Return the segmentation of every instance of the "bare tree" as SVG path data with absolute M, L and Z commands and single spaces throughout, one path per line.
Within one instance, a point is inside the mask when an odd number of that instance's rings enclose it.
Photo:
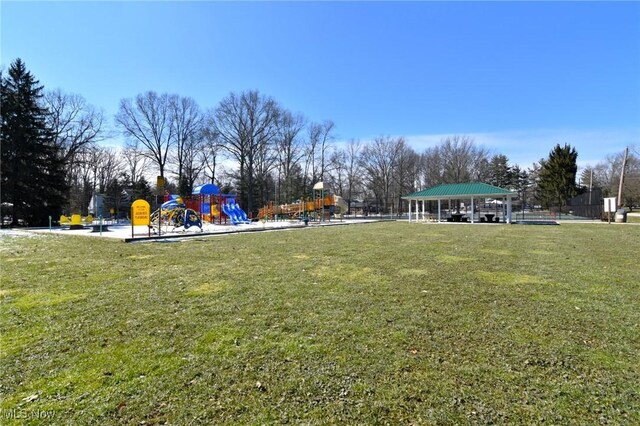
M 302 141 L 300 135 L 305 125 L 305 118 L 301 115 L 294 115 L 288 111 L 282 110 L 278 122 L 278 130 L 276 140 L 278 160 L 278 191 L 276 195 L 276 200 L 279 204 L 281 199 L 289 202 L 294 195 L 294 186 L 295 172 L 300 170 L 299 164 L 304 154 Z
M 191 194 L 193 187 L 193 183 L 198 174 L 201 169 L 195 162 L 197 157 L 196 153 L 200 148 L 200 140 L 199 136 L 203 121 L 199 105 L 191 97 L 183 97 L 176 95 L 170 95 L 168 101 L 171 118 L 171 134 L 174 138 L 173 147 L 175 148 L 172 160 L 176 167 L 176 172 L 178 183 L 178 192 L 182 194 Z
M 197 135 L 192 135 L 183 143 L 182 160 L 181 186 L 179 183 L 179 192 L 182 194 L 191 194 L 196 183 L 199 179 L 206 166 L 206 162 L 202 158 L 203 149 L 205 148 L 205 143 L 203 139 Z
M 105 194 L 114 181 L 124 183 L 122 177 L 126 170 L 125 160 L 129 159 L 114 149 L 91 144 L 80 148 L 76 153 L 76 166 L 74 167 L 70 176 L 70 195 L 68 209 L 68 213 L 74 213 L 87 214 L 90 201 L 94 194 Z
M 254 172 L 257 192 L 258 192 L 259 201 L 263 206 L 267 203 L 275 189 L 275 182 L 272 173 L 278 164 L 277 162 L 278 154 L 273 143 L 264 143 L 258 145 L 256 148 L 254 166 Z
M 200 156 L 201 163 L 203 164 L 203 171 L 206 178 L 207 182 L 214 184 L 219 183 L 217 176 L 217 171 L 219 152 L 223 147 L 220 142 L 219 134 L 217 132 L 215 124 L 215 115 L 214 111 L 208 111 L 205 116 L 201 133 L 202 145 Z
M 640 205 L 640 155 L 638 155 L 637 151 L 629 154 L 624 183 L 624 192 L 623 201 L 631 210 L 636 206 Z
M 477 146 L 471 137 L 457 135 L 444 138 L 438 146 L 426 150 L 422 157 L 421 166 L 422 170 L 421 174 L 424 186 L 431 186 L 444 183 L 459 183 L 471 181 L 486 181 L 490 175 L 489 151 L 482 147 Z
M 118 177 L 124 170 L 121 156 L 113 149 L 96 146 L 91 149 L 88 154 L 90 163 L 92 164 L 93 172 L 93 176 L 94 192 L 101 193 L 105 193 L 109 184 L 113 179 Z
M 614 155 L 607 155 L 605 159 L 597 164 L 593 168 L 593 186 L 602 189 L 604 196 L 609 196 L 617 190 L 618 179 L 619 173 L 622 166 L 622 154 L 620 153 Z
M 467 136 L 462 136 L 457 135 L 443 139 L 439 147 L 441 157 L 443 164 L 443 183 L 459 183 L 486 178 L 488 171 L 489 157 L 489 153 L 486 149 L 476 146 L 473 139 Z
M 399 138 L 396 147 L 397 153 L 396 153 L 393 176 L 393 180 L 394 198 L 397 202 L 396 207 L 397 214 L 402 214 L 402 197 L 408 193 L 416 190 L 416 179 L 418 175 L 418 169 L 420 157 L 405 141 L 403 138 Z
M 333 133 L 335 125 L 331 120 L 326 120 L 322 123 L 311 123 L 308 127 L 308 141 L 306 153 L 305 175 L 309 175 L 312 185 L 319 181 L 324 180 L 329 158 L 329 152 L 331 148 L 334 137 Z
M 164 177 L 170 149 L 174 141 L 172 121 L 172 114 L 170 106 L 170 99 L 168 94 L 159 95 L 155 92 L 149 91 L 139 95 L 134 99 L 121 99 L 119 110 L 116 116 L 116 123 L 125 137 L 135 139 L 145 148 L 144 155 L 153 161 L 158 169 L 160 176 Z
M 140 142 L 136 139 L 130 139 L 126 141 L 122 154 L 125 170 L 130 178 L 132 185 L 139 181 L 144 176 L 150 161 L 144 154 L 140 146 Z
M 327 178 L 324 180 L 329 182 L 329 187 L 333 188 L 337 193 L 339 195 L 344 197 L 346 190 L 348 181 L 347 174 L 347 154 L 345 150 L 341 149 L 336 149 L 331 154 L 329 162 L 330 164 L 330 172 L 326 174 Z
M 387 213 L 391 202 L 390 195 L 394 168 L 398 152 L 398 147 L 399 143 L 404 141 L 403 138 L 396 139 L 389 137 L 378 137 L 370 144 L 365 146 L 362 151 L 361 160 L 361 166 L 365 173 L 365 181 L 367 186 L 374 194 L 378 205 L 382 204 L 382 210 Z
M 441 157 L 439 147 L 434 147 L 426 149 L 421 157 L 420 166 L 422 170 L 420 174 L 421 182 L 421 186 L 426 187 L 431 187 L 443 183 L 444 169 L 444 163 Z
M 345 156 L 347 180 L 347 189 L 346 196 L 349 207 L 349 214 L 351 214 L 350 207 L 354 196 L 357 190 L 362 184 L 361 171 L 362 173 L 360 158 L 362 147 L 360 140 L 351 139 L 347 144 L 345 151 Z
M 52 130 L 54 137 L 54 143 L 62 154 L 66 165 L 72 164 L 75 156 L 83 147 L 103 140 L 105 136 L 103 126 L 104 118 L 103 113 L 91 105 L 80 95 L 63 93 L 60 88 L 46 93 L 43 99 L 45 106 L 48 110 L 47 121 L 48 127 Z
M 55 90 L 46 92 L 42 100 L 45 108 L 50 112 L 46 115 L 47 124 L 53 135 L 53 142 L 62 158 L 66 171 L 66 180 L 69 190 L 67 199 L 69 212 L 75 212 L 86 213 L 88 203 L 92 193 L 92 188 L 89 180 L 83 178 L 85 166 L 85 152 L 107 137 L 104 127 L 104 117 L 103 112 L 90 105 L 81 95 L 65 93 L 59 89 Z
M 249 91 L 238 94 L 232 93 L 221 101 L 215 112 L 215 130 L 223 147 L 239 165 L 238 184 L 239 196 L 248 212 L 254 210 L 254 193 L 256 189 L 254 179 L 257 156 L 261 155 L 262 146 L 273 143 L 277 128 L 278 108 L 276 103 L 272 98 L 263 96 L 256 91 Z
M 67 177 L 70 189 L 69 196 L 68 213 L 75 213 L 86 214 L 90 200 L 94 192 L 94 176 L 93 153 L 96 149 L 96 145 L 90 144 L 79 149 L 74 156 L 74 166 L 70 168 Z
M 624 153 L 620 152 L 613 155 L 609 155 L 602 161 L 597 164 L 593 169 L 593 186 L 602 188 L 604 196 L 616 196 L 617 194 L 619 185 Z M 640 157 L 634 154 L 632 146 L 631 152 L 628 156 L 624 183 L 624 194 L 622 202 L 630 207 L 640 201 Z

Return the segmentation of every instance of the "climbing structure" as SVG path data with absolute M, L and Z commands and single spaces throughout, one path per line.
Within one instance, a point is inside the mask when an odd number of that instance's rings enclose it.
M 179 196 L 172 196 L 172 198 L 161 205 L 161 208 L 153 212 L 150 217 L 150 225 L 154 233 L 158 233 L 162 226 L 164 228 L 163 232 L 172 232 L 179 228 L 183 227 L 185 230 L 195 225 L 202 230 L 202 224 L 200 216 L 196 211 L 187 207 Z
M 267 220 L 273 220 L 277 218 L 287 218 L 292 219 L 308 217 L 320 220 L 326 220 L 332 215 L 337 215 L 344 214 L 347 209 L 347 203 L 339 196 L 326 193 L 321 181 L 314 186 L 313 195 L 311 198 L 307 198 L 291 203 L 276 205 L 272 202 L 270 202 L 259 210 L 259 218 Z

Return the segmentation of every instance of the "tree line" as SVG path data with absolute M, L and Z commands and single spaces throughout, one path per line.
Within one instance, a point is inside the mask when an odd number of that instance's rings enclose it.
M 255 90 L 229 93 L 214 108 L 204 109 L 191 97 L 149 91 L 121 100 L 111 127 L 103 112 L 88 103 L 82 96 L 57 90 L 46 91 L 18 58 L 2 76 L 2 217 L 12 224 L 44 225 L 49 216 L 56 217 L 61 213 L 87 213 L 92 194 L 106 194 L 111 209 L 126 215 L 132 199 L 144 198 L 153 203 L 157 201 L 155 182 L 149 182 L 150 176 L 164 177 L 167 192 L 189 195 L 197 184 L 214 183 L 226 193 L 234 193 L 244 210 L 255 213 L 266 202 L 288 203 L 310 196 L 313 185 L 320 181 L 350 202 L 357 199 L 364 201 L 367 208 L 377 212 L 402 212 L 404 206 L 401 197 L 411 192 L 438 184 L 480 181 L 517 191 L 525 204 L 563 205 L 567 199 L 584 189 L 584 172 L 576 185 L 577 154 L 571 146 L 557 147 L 527 171 L 511 164 L 505 155 L 495 154 L 476 144 L 471 137 L 456 135 L 443 138 L 439 144 L 418 154 L 402 137 L 380 136 L 368 142 L 353 139 L 337 144 L 336 127 L 332 120 L 314 121 L 287 109 L 272 98 Z M 595 166 L 591 184 L 609 188 L 615 184 L 614 165 L 607 163 Z M 103 142 L 124 137 L 124 146 L 119 149 L 106 147 Z M 630 163 L 636 172 L 638 160 L 636 155 Z M 637 202 L 640 193 L 629 197 L 629 203 Z

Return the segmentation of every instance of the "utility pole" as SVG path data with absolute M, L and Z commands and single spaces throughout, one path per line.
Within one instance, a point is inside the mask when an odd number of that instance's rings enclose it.
M 628 146 L 625 150 L 625 154 L 623 160 L 621 173 L 619 185 L 618 196 L 617 200 L 618 208 L 622 208 L 622 196 L 624 177 L 627 159 L 628 157 Z

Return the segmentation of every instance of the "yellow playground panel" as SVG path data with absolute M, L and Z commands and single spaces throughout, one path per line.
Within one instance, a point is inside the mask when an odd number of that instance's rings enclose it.
M 212 204 L 211 207 L 211 214 L 202 214 L 202 220 L 208 222 L 212 222 L 213 218 L 217 218 L 221 215 L 218 209 L 216 204 Z
M 80 214 L 73 214 L 70 218 L 65 215 L 61 215 L 58 223 L 62 226 L 69 226 L 73 229 L 79 229 L 83 228 L 83 224 L 91 225 L 94 219 L 91 214 L 83 218 Z

